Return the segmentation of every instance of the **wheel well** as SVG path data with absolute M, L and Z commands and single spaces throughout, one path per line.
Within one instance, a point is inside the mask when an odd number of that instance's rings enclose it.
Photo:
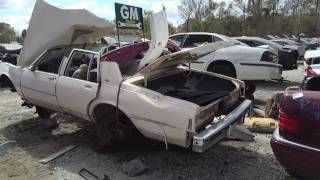
M 207 69 L 207 71 L 211 69 L 212 68 L 214 67 L 212 66 L 218 65 L 222 65 L 227 66 L 233 69 L 234 72 L 237 78 L 237 72 L 234 66 L 231 62 L 224 60 L 216 60 L 218 61 L 214 61 L 211 63 L 210 64 Z
M 94 119 L 96 120 L 97 115 L 101 114 L 101 112 L 107 112 L 105 111 L 112 113 L 116 113 L 116 107 L 112 105 L 108 104 L 98 104 L 93 110 Z M 119 117 L 125 117 L 129 119 L 127 115 L 122 111 L 119 109 L 118 108 Z
M 0 80 L 0 87 L 2 88 L 6 87 L 10 87 L 12 90 L 13 91 L 15 92 L 16 91 L 14 86 L 10 79 L 5 75 L 1 75 Z

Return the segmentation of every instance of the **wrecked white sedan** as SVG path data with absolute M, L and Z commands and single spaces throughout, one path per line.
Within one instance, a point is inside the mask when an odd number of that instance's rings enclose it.
M 128 46 L 102 54 L 94 48 L 97 44 L 92 44 L 100 35 L 110 32 L 114 25 L 101 21 L 100 26 L 91 26 L 92 21 L 87 17 L 88 22 L 83 18 L 82 24 L 72 25 L 67 22 L 74 23 L 73 18 L 78 18 L 82 16 L 94 17 L 85 10 L 70 11 L 70 18 L 64 18 L 64 26 L 68 26 L 71 33 L 62 33 L 63 38 L 57 36 L 45 39 L 40 39 L 44 44 L 38 43 L 37 34 L 30 32 L 33 23 L 39 25 L 35 20 L 41 12 L 49 14 L 50 18 L 67 10 L 62 10 L 51 6 L 39 0 L 36 5 L 31 21 L 24 47 L 17 66 L 6 63 L 0 63 L 1 83 L 10 86 L 17 91 L 27 106 L 35 106 L 38 113 L 41 117 L 48 117 L 52 111 L 67 113 L 97 123 L 97 132 L 100 144 L 109 146 L 119 142 L 127 140 L 132 136 L 132 132 L 137 130 L 146 137 L 184 147 L 191 147 L 196 152 L 203 152 L 222 139 L 233 134 L 236 126 L 242 122 L 251 105 L 251 100 L 239 101 L 244 94 L 244 85 L 242 81 L 213 73 L 194 70 L 185 65 L 218 49 L 231 46 L 225 42 L 210 43 L 190 50 L 163 55 L 163 51 L 168 39 L 168 29 L 165 11 L 151 15 L 152 38 L 148 50 L 142 58 L 127 59 L 123 63 L 123 57 L 135 51 Z M 38 44 L 40 49 L 51 44 L 55 46 L 41 53 L 32 62 L 31 58 L 34 53 Z M 217 121 L 213 121 L 213 117 L 223 116 Z M 155 22 L 162 25 L 155 28 Z M 74 44 L 80 40 L 80 44 Z

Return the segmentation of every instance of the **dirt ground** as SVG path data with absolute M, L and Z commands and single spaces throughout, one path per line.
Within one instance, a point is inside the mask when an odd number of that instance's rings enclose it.
M 268 180 L 277 179 L 287 180 L 292 179 L 279 164 L 273 154 L 270 145 L 270 134 L 256 134 L 255 142 L 225 141 L 219 143 L 203 154 L 197 154 L 188 149 L 171 146 L 166 151 L 164 143 L 147 140 L 142 138 L 132 142 L 117 153 L 100 154 L 95 151 L 95 136 L 93 124 L 66 115 L 58 114 L 47 120 L 40 120 L 36 114 L 34 108 L 21 107 L 21 101 L 18 95 L 3 89 L 0 93 L 0 144 L 9 141 L 16 141 L 4 151 L 0 149 L 0 179 L 69 179 L 73 180 L 84 179 L 77 174 L 82 168 L 86 168 L 101 178 L 105 175 L 111 179 L 224 179 L 230 179 L 234 180 L 241 179 L 264 179 Z M 264 101 L 276 91 L 284 90 L 288 86 L 301 84 L 303 73 L 301 69 L 284 72 L 283 76 L 288 82 L 279 83 L 273 82 L 259 82 L 257 87 L 255 103 L 262 105 Z M 129 177 L 121 171 L 122 164 L 135 158 L 143 158 L 146 164 L 150 170 L 136 177 Z M 40 164 L 39 160 L 69 145 L 78 145 L 78 147 L 56 159 L 46 164 Z M 54 123 L 56 120 L 59 126 L 48 128 L 47 126 Z

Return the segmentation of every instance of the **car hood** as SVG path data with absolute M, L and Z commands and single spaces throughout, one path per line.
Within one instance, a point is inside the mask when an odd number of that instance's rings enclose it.
M 37 0 L 32 14 L 24 43 L 24 46 L 18 60 L 18 65 L 23 66 L 29 66 L 41 53 L 50 48 L 56 46 L 76 43 L 80 44 L 85 43 L 93 43 L 95 42 L 105 35 L 111 32 L 115 28 L 114 24 L 96 16 L 85 9 L 61 9 L 48 4 L 42 0 Z

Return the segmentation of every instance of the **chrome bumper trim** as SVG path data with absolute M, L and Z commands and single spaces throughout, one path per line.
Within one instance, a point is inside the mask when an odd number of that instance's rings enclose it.
M 201 153 L 205 151 L 225 137 L 228 137 L 229 133 L 229 129 L 232 128 L 232 125 L 242 120 L 251 107 L 252 103 L 250 100 L 245 100 L 222 120 L 208 128 L 193 136 L 193 144 L 192 149 L 194 152 L 198 152 Z

